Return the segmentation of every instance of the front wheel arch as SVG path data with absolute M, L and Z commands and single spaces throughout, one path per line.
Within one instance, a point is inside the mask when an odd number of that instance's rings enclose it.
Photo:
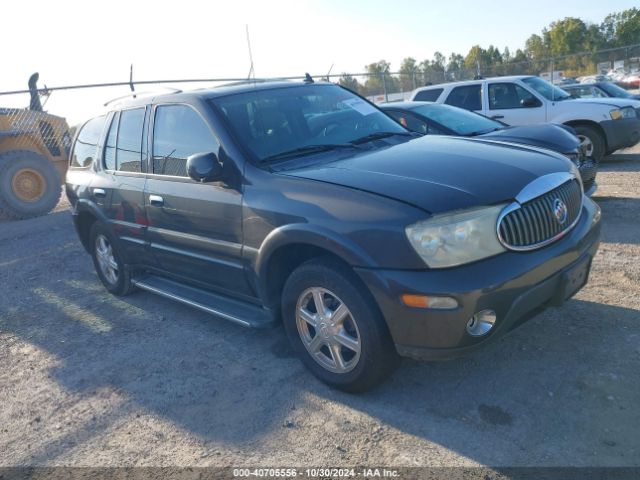
M 597 122 L 581 120 L 576 121 L 569 121 L 564 124 L 572 127 L 576 131 L 576 135 L 579 136 L 581 131 L 587 129 L 591 130 L 598 135 L 603 145 L 599 148 L 598 157 L 594 158 L 598 161 L 602 160 L 602 157 L 608 152 L 608 148 L 606 135 L 603 129 Z

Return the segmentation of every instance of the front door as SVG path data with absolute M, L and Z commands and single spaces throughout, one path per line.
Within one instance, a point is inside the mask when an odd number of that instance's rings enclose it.
M 488 82 L 486 96 L 487 94 L 487 108 L 485 115 L 489 117 L 503 122 L 509 125 L 521 125 L 543 123 L 546 121 L 546 109 L 545 104 L 532 93 L 520 85 L 512 82 Z
M 146 211 L 149 222 L 147 238 L 160 269 L 170 275 L 199 286 L 241 296 L 251 296 L 251 290 L 247 281 L 242 260 L 242 201 L 241 186 L 223 181 L 212 183 L 198 183 L 188 177 L 186 165 L 188 157 L 193 154 L 213 152 L 220 157 L 221 148 L 212 130 L 201 114 L 193 106 L 184 104 L 157 105 L 153 114 L 152 160 L 145 190 Z M 236 166 L 222 164 L 225 171 Z M 239 178 L 235 174 L 229 178 Z

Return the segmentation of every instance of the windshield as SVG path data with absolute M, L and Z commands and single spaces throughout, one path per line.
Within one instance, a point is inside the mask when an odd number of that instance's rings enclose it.
M 630 98 L 634 96 L 619 86 L 612 83 L 603 83 L 598 86 L 610 95 L 614 97 L 623 98 Z
M 503 128 L 502 124 L 478 114 L 462 109 L 448 105 L 434 104 L 429 105 L 424 105 L 411 109 L 415 112 L 428 119 L 441 125 L 459 135 L 464 136 L 483 133 Z
M 539 77 L 530 77 L 522 79 L 524 83 L 532 88 L 537 92 L 542 95 L 548 100 L 555 101 L 560 101 L 572 98 L 570 94 Z
M 347 90 L 331 84 L 316 84 L 284 88 L 262 89 L 211 99 L 212 103 L 221 110 L 237 137 L 255 156 L 261 162 L 267 163 L 278 159 L 291 158 L 351 146 L 355 149 L 357 145 L 378 139 L 397 135 L 408 136 L 409 132 L 375 107 Z

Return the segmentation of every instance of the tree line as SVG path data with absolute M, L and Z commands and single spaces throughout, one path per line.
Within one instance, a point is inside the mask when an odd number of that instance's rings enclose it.
M 477 75 L 510 75 L 538 73 L 550 70 L 550 59 L 553 59 L 553 70 L 563 70 L 567 76 L 594 73 L 598 62 L 615 60 L 632 56 L 640 56 L 640 47 L 631 52 L 610 52 L 597 54 L 596 52 L 640 43 L 640 9 L 633 8 L 610 14 L 599 24 L 588 23 L 576 17 L 569 17 L 553 22 L 538 34 L 532 34 L 526 41 L 523 49 L 517 49 L 513 54 L 507 46 L 502 50 L 492 45 L 485 49 L 478 45 L 472 46 L 466 56 L 454 52 L 448 57 L 436 51 L 432 59 L 426 59 L 420 62 L 410 56 L 401 61 L 397 76 L 390 76 L 391 64 L 384 60 L 365 65 L 365 72 L 369 75 L 363 83 L 349 74 L 341 74 L 339 84 L 365 95 L 378 94 L 385 90 L 389 92 L 412 90 L 420 86 L 447 81 L 469 79 Z

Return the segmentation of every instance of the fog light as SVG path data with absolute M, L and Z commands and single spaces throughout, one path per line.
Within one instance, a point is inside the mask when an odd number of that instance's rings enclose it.
M 496 321 L 496 313 L 492 310 L 483 310 L 478 312 L 468 321 L 466 329 L 469 334 L 473 336 L 482 336 L 488 333 L 493 327 Z
M 415 308 L 444 309 L 454 309 L 458 307 L 458 303 L 457 300 L 451 297 L 439 296 L 433 296 L 409 294 L 403 294 L 401 297 L 403 303 L 407 306 Z

